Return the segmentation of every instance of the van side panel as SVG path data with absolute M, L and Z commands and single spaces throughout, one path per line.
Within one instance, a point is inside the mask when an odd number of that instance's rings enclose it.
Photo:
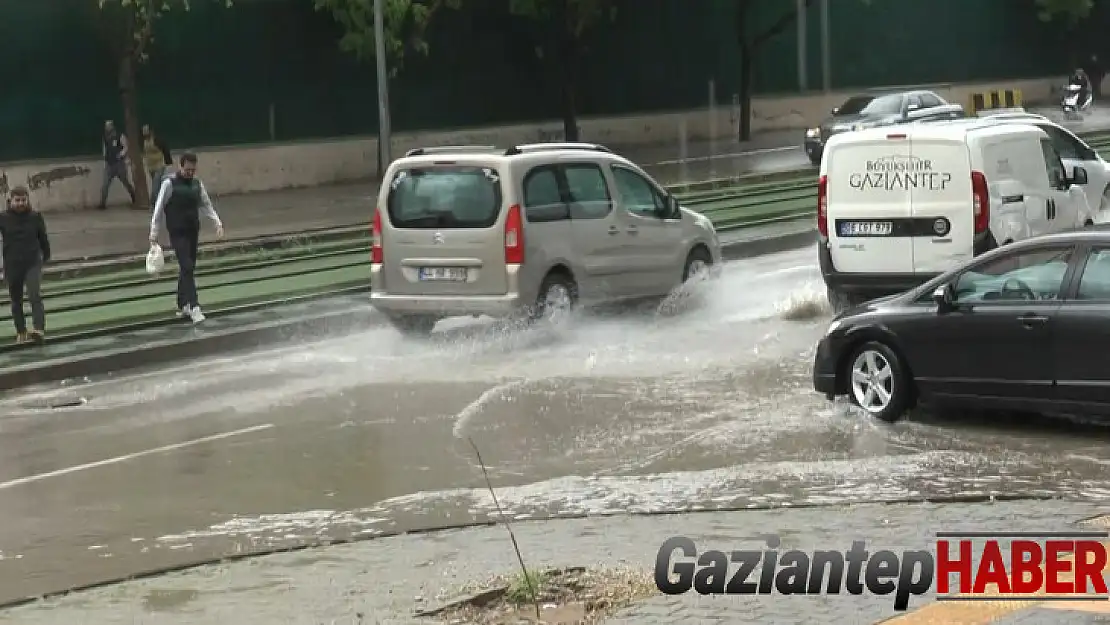
M 912 199 L 915 235 L 912 239 L 915 273 L 940 273 L 974 257 L 974 220 L 970 157 L 967 142 L 954 140 L 925 138 L 913 140 L 913 164 L 905 179 Z
M 1043 162 L 1039 138 L 1025 135 L 1014 135 L 1005 137 L 992 138 L 981 150 L 983 162 L 977 166 L 985 175 L 990 193 L 991 230 L 998 244 L 1024 239 L 1039 233 L 1034 227 L 1044 222 L 1045 204 L 1043 196 L 1048 187 L 1046 169 Z
M 912 273 L 914 269 L 914 248 L 902 233 L 903 224 L 912 218 L 911 193 L 902 182 L 904 164 L 912 158 L 910 141 L 906 139 L 888 139 L 884 137 L 837 144 L 823 157 L 827 165 L 827 211 L 830 256 L 835 270 L 844 273 Z M 861 231 L 859 223 L 865 229 L 892 227 L 890 235 Z

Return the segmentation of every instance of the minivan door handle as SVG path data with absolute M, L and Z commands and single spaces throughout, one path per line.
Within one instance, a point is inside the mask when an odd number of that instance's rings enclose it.
M 1026 313 L 1026 314 L 1019 316 L 1018 319 L 1024 327 L 1032 329 L 1033 328 L 1043 326 L 1048 320 L 1048 316 L 1039 315 L 1032 313 Z
M 628 234 L 632 235 L 636 235 L 638 234 L 638 230 L 637 226 L 633 225 L 628 225 L 627 230 Z
M 620 233 L 619 232 L 619 228 L 615 225 L 611 225 L 608 229 L 608 234 L 611 236 L 615 236 Z

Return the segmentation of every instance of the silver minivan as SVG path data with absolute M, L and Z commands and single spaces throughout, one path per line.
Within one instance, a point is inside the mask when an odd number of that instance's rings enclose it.
M 721 260 L 720 245 L 712 223 L 702 215 L 680 207 L 676 199 L 633 163 L 596 144 L 528 144 L 507 149 L 478 146 L 449 146 L 414 149 L 388 167 L 373 218 L 371 301 L 404 334 L 429 334 L 440 319 L 461 315 L 557 319 L 577 307 L 665 297 L 688 279 L 706 277 Z

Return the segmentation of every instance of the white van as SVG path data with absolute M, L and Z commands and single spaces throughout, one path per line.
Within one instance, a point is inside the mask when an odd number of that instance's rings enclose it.
M 832 307 L 839 312 L 870 299 L 906 290 L 999 245 L 1039 235 L 1093 224 L 1094 214 L 1080 185 L 1087 184 L 1087 171 L 1078 166 L 1068 173 L 1045 131 L 1028 124 L 1001 124 L 975 119 L 950 122 L 882 128 L 834 136 L 827 144 L 819 173 L 818 198 L 819 262 Z

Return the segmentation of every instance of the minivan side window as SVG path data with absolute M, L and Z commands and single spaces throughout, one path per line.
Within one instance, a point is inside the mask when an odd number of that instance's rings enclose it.
M 1080 143 L 1073 137 L 1066 132 L 1052 125 L 1047 124 L 1043 124 L 1038 126 L 1048 134 L 1053 146 L 1060 157 L 1065 158 L 1079 160 L 1085 160 L 1084 156 L 1086 151 Z
M 1041 139 L 1041 145 L 1046 167 L 1049 183 L 1052 188 L 1060 188 L 1064 183 L 1066 179 L 1066 171 L 1059 156 L 1050 140 L 1046 139 Z
M 556 166 L 541 166 L 533 169 L 526 174 L 523 183 L 523 196 L 524 208 L 527 221 L 533 223 L 540 223 L 569 219 L 569 210 L 563 199 L 559 186 Z
M 574 163 L 561 165 L 565 177 L 569 198 L 571 202 L 570 211 L 571 219 L 603 219 L 610 214 L 612 207 L 611 196 L 602 169 L 598 165 L 591 163 Z
M 643 217 L 656 218 L 666 205 L 666 201 L 653 184 L 636 172 L 620 166 L 612 166 L 615 185 L 620 196 L 622 205 L 629 213 Z

